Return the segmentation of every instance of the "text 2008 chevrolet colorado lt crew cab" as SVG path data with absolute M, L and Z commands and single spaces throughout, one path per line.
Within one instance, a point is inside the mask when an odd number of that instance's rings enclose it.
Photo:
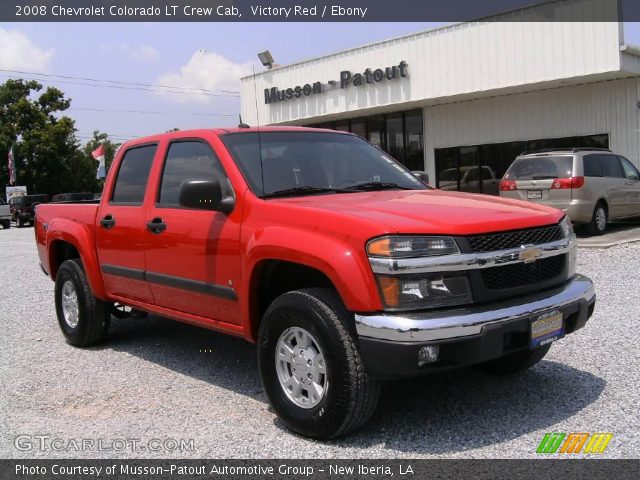
M 39 205 L 35 233 L 42 268 L 55 280 L 55 303 L 60 326 L 69 344 L 87 346 L 105 339 L 114 303 L 242 337 L 256 343 L 260 375 L 272 407 L 292 430 L 316 438 L 334 437 L 356 429 L 368 420 L 376 407 L 380 379 L 411 376 L 453 366 L 478 364 L 485 370 L 502 373 L 527 369 L 542 359 L 553 341 L 582 327 L 593 312 L 595 297 L 592 281 L 576 273 L 576 243 L 570 223 L 559 210 L 520 201 L 430 189 L 384 153 L 352 134 L 301 128 L 242 128 L 172 132 L 125 143 L 111 166 L 100 204 Z

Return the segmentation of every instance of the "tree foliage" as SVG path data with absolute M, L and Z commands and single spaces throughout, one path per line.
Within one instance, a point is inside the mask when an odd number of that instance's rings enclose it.
M 7 158 L 9 150 L 13 144 L 18 185 L 26 185 L 29 193 L 45 193 L 51 195 L 58 193 L 86 191 L 98 191 L 101 185 L 96 179 L 96 162 L 87 151 L 89 144 L 82 150 L 75 135 L 75 121 L 61 113 L 69 108 L 71 101 L 58 88 L 50 87 L 43 91 L 43 86 L 36 81 L 8 80 L 0 86 L 0 184 L 9 185 Z M 93 141 L 108 140 L 105 134 L 95 133 Z

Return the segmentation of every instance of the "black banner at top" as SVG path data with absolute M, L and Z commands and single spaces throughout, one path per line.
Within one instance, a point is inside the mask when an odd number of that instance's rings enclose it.
M 527 21 L 640 21 L 640 2 L 636 0 L 394 0 L 115 0 L 1 0 L 0 5 L 0 22 L 402 22 L 406 21 L 455 22 L 478 20 L 523 22 Z

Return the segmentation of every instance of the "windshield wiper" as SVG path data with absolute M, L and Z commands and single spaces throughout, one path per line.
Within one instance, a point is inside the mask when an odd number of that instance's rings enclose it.
M 396 183 L 391 182 L 369 181 L 367 182 L 362 182 L 351 185 L 345 188 L 348 190 L 366 190 L 370 191 L 379 190 L 396 189 L 409 190 L 413 190 L 413 188 L 402 186 Z
M 284 197 L 306 195 L 320 193 L 353 193 L 354 190 L 339 188 L 327 187 L 300 186 L 287 189 L 280 190 L 268 193 L 262 196 L 262 198 L 269 198 Z

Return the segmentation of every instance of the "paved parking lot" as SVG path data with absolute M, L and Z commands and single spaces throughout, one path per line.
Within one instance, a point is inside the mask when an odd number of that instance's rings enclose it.
M 411 381 L 385 383 L 379 408 L 368 427 L 348 437 L 328 443 L 310 441 L 288 433 L 269 410 L 257 374 L 254 347 L 242 341 L 156 317 L 139 320 L 114 320 L 109 342 L 100 347 L 82 350 L 67 346 L 58 330 L 52 297 L 53 283 L 40 272 L 31 228 L 17 230 L 0 231 L 0 320 L 2 327 L 0 349 L 0 457 L 221 457 L 395 458 L 440 457 L 502 458 L 535 457 L 535 450 L 545 432 L 614 432 L 605 457 L 640 457 L 640 369 L 639 266 L 640 243 L 625 244 L 602 250 L 581 249 L 578 269 L 595 280 L 599 301 L 593 318 L 584 329 L 556 344 L 544 362 L 519 377 L 496 378 L 468 370 Z M 104 450 L 76 451 L 74 440 L 102 439 Z M 39 450 L 36 435 L 59 439 L 58 450 Z M 138 441 L 141 448 L 117 451 L 123 438 Z M 158 439 L 165 449 L 149 449 L 152 439 Z

